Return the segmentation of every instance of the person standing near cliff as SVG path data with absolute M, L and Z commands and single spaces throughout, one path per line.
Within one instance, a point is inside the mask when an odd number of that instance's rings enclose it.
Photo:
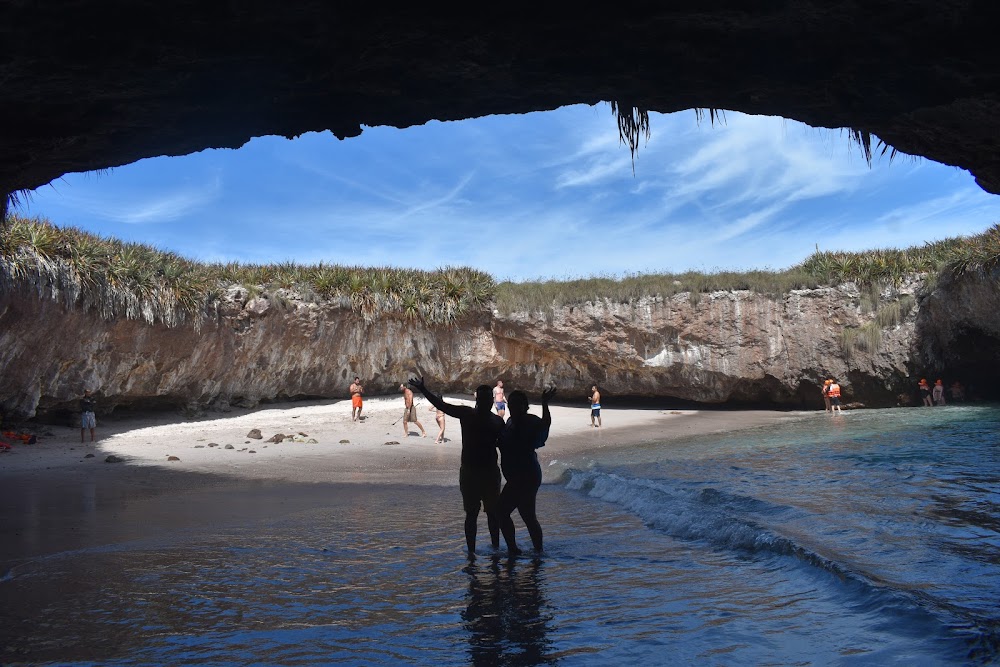
M 835 380 L 831 379 L 831 384 L 828 386 L 827 393 L 829 397 L 831 405 L 831 414 L 834 412 L 842 412 L 841 405 L 841 387 Z
M 918 384 L 918 388 L 921 398 L 922 406 L 932 406 L 931 390 L 926 379 L 921 379 Z
M 602 423 L 601 418 L 601 396 L 597 386 L 592 384 L 591 393 L 588 400 L 591 402 L 591 421 L 592 427 L 601 427 Z
M 829 394 L 829 388 L 832 383 L 832 379 L 828 379 L 824 381 L 821 391 L 825 406 L 825 412 L 831 412 L 831 400 Z
M 506 408 L 506 398 L 504 392 L 502 381 L 498 380 L 496 386 L 492 389 L 494 406 L 498 416 L 504 420 Z
M 942 379 L 937 379 L 932 391 L 932 396 L 934 405 L 939 406 L 945 405 L 944 387 Z
M 436 444 L 440 444 L 445 442 L 446 417 L 445 413 L 434 405 L 430 405 L 428 410 L 434 413 L 436 422 L 439 428 L 439 433 L 434 442 Z
M 462 439 L 459 484 L 465 515 L 464 526 L 469 559 L 475 559 L 475 552 L 478 516 L 481 508 L 485 510 L 493 548 L 498 549 L 501 530 L 509 548 L 516 548 L 514 536 L 514 526 L 509 514 L 505 517 L 499 517 L 497 513 L 501 482 L 500 469 L 498 465 L 497 444 L 499 436 L 504 427 L 503 419 L 492 413 L 491 388 L 487 385 L 480 385 L 475 392 L 475 407 L 461 406 L 448 403 L 427 388 L 422 378 L 411 378 L 408 383 L 423 394 L 430 403 L 447 415 L 459 419 Z
M 352 421 L 357 421 L 361 419 L 361 416 L 363 404 L 362 396 L 364 389 L 360 381 L 360 377 L 356 376 L 353 383 L 350 386 L 349 391 L 351 395 L 352 405 Z
M 81 443 L 85 441 L 85 432 L 89 429 L 91 442 L 95 441 L 96 426 L 95 405 L 95 400 L 93 399 L 91 390 L 85 389 L 83 398 L 80 400 L 81 420 Z
M 417 416 L 417 412 L 413 400 L 414 396 L 412 390 L 404 384 L 401 384 L 399 388 L 403 392 L 404 404 L 404 412 L 402 418 L 403 423 L 404 437 L 409 437 L 409 432 L 408 423 L 411 422 L 415 423 L 419 429 L 422 437 L 427 437 L 425 429 L 419 421 Z

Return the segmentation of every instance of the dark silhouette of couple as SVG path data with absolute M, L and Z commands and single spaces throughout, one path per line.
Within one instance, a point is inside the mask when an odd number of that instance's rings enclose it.
M 477 389 L 475 407 L 450 404 L 427 388 L 423 378 L 412 378 L 408 383 L 420 392 L 438 409 L 460 421 L 462 444 L 459 482 L 465 513 L 465 533 L 470 560 L 474 559 L 478 517 L 481 507 L 485 510 L 493 548 L 498 549 L 500 533 L 504 536 L 509 555 L 522 553 L 516 544 L 512 512 L 517 509 L 527 528 L 536 552 L 542 552 L 542 530 L 536 515 L 536 496 L 542 480 L 542 474 L 535 450 L 544 445 L 551 425 L 549 402 L 556 392 L 554 386 L 542 393 L 542 418 L 528 413 L 529 403 L 524 392 L 514 391 L 506 398 L 510 417 L 507 422 L 492 412 L 493 396 L 490 386 L 480 385 Z M 501 488 L 501 466 L 506 483 Z M 501 455 L 501 464 L 498 468 L 498 448 Z

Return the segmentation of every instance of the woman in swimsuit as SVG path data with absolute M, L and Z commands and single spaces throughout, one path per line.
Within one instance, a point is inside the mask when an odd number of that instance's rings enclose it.
M 439 433 L 434 442 L 437 444 L 445 442 L 444 433 L 445 435 L 446 420 L 445 413 L 433 405 L 429 405 L 429 410 L 435 413 L 435 418 L 439 428 Z

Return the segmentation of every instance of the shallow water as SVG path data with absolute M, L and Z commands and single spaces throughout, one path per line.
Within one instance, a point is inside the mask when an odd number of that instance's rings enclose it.
M 465 560 L 458 489 L 437 487 L 312 486 L 305 489 L 225 489 L 228 499 L 241 492 L 259 510 L 91 539 L 81 548 L 6 563 L 0 592 L 0 663 L 95 664 L 365 664 L 522 665 L 545 664 L 959 664 L 1000 662 L 1000 524 L 1000 409 L 950 407 L 854 412 L 841 416 L 811 415 L 775 427 L 640 446 L 611 457 L 558 462 L 566 470 L 560 482 L 543 486 L 539 499 L 547 552 L 541 559 L 492 557 L 481 534 L 480 557 L 471 565 Z M 137 507 L 133 516 L 120 508 L 122 522 L 141 520 L 147 508 Z M 191 499 L 192 507 L 212 507 L 211 493 Z

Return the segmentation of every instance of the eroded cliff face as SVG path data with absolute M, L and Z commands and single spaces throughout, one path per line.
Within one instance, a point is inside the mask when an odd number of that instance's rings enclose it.
M 604 301 L 534 313 L 482 313 L 448 326 L 432 326 L 416 320 L 385 318 L 367 322 L 354 313 L 328 304 L 307 302 L 286 291 L 279 299 L 249 298 L 244 289 L 231 289 L 215 321 L 172 328 L 127 320 L 112 321 L 32 295 L 0 294 L 0 405 L 5 412 L 25 416 L 72 410 L 85 387 L 96 390 L 106 411 L 116 407 L 218 409 L 288 398 L 342 398 L 355 374 L 365 379 L 368 394 L 397 393 L 399 383 L 414 374 L 425 375 L 436 389 L 461 392 L 502 378 L 509 387 L 536 392 L 549 384 L 558 385 L 564 398 L 584 397 L 595 382 L 608 397 L 681 399 L 707 403 L 769 404 L 800 408 L 819 405 L 819 386 L 826 376 L 840 379 L 847 399 L 870 405 L 892 405 L 911 382 L 919 307 L 897 324 L 882 329 L 877 350 L 845 352 L 842 331 L 872 322 L 874 315 L 863 311 L 859 290 L 848 286 L 796 291 L 777 298 L 741 291 L 644 299 L 627 304 Z M 904 285 L 902 293 L 914 293 L 920 284 Z

